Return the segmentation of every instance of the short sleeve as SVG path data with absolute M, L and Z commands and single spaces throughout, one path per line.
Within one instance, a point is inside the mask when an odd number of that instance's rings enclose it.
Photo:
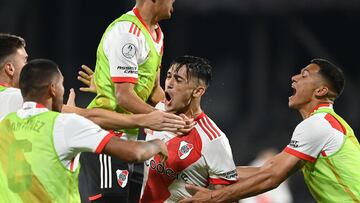
M 311 117 L 301 122 L 297 127 L 296 127 L 294 131 L 290 142 L 284 150 L 286 152 L 306 161 L 315 162 L 318 156 L 321 152 L 328 141 L 331 134 L 332 133 L 328 126 L 329 124 L 322 120 L 318 117 Z
M 205 158 L 209 168 L 209 183 L 215 185 L 226 185 L 231 184 L 236 182 L 237 176 L 236 167 L 234 163 L 231 148 L 229 142 L 225 135 L 223 133 L 220 137 L 205 144 L 204 145 L 203 154 Z
M 91 121 L 81 116 L 74 114 L 60 114 L 57 118 L 55 122 L 54 129 L 54 144 L 57 151 L 61 159 L 66 159 L 72 157 L 81 152 L 90 152 L 101 153 L 103 149 L 113 135 L 113 134 L 100 128 L 100 127 Z
M 115 24 L 111 30 L 107 32 L 104 38 L 103 47 L 104 52 L 109 62 L 110 74 L 112 81 L 116 83 L 127 82 L 136 84 L 138 77 L 138 58 L 140 57 L 141 43 L 139 43 L 139 37 L 128 31 L 128 27 L 135 26 L 133 25 L 127 25 L 131 22 L 120 22 Z
M 16 90 L 18 91 L 15 91 L 13 95 L 11 97 L 9 103 L 10 104 L 12 104 L 8 106 L 12 109 L 9 110 L 12 112 L 14 112 L 18 110 L 22 107 L 23 103 L 23 98 L 20 91 Z

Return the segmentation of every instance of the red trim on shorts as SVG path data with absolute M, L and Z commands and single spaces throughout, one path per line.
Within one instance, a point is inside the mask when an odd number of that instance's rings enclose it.
M 136 84 L 137 82 L 137 78 L 129 77 L 113 77 L 111 78 L 112 82 L 117 83 L 131 83 Z
M 98 199 L 102 197 L 102 194 L 96 194 L 98 195 L 90 196 L 88 199 L 91 201 L 93 201 Z
M 114 135 L 115 137 L 114 133 L 108 132 L 110 133 L 106 135 L 102 140 L 98 146 L 95 151 L 95 153 L 100 154 L 105 146 Z
M 10 87 L 10 85 L 9 84 L 4 82 L 0 82 L 0 86 L 6 87 Z
M 152 35 L 148 26 L 144 21 L 139 12 L 138 8 L 134 8 L 133 11 L 135 15 L 144 26 L 146 28 L 153 40 L 155 42 L 158 44 L 160 41 L 162 37 L 162 34 L 161 29 L 159 25 L 160 24 L 157 24 L 158 28 L 156 30 L 157 35 L 157 39 L 155 39 L 153 35 Z
M 295 150 L 289 147 L 287 147 L 282 151 L 284 151 L 299 158 L 310 162 L 313 163 L 316 161 L 316 158 L 310 156 L 301 152 Z
M 228 185 L 233 184 L 237 182 L 236 180 L 228 180 L 220 178 L 209 178 L 208 180 L 210 184 L 217 185 Z

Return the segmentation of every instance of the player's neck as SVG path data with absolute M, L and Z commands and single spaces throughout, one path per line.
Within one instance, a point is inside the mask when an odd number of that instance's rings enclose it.
M 316 107 L 317 107 L 321 104 L 328 103 L 334 103 L 331 100 L 327 99 L 323 99 L 321 100 L 313 100 L 310 102 L 304 105 L 299 109 L 298 110 L 301 115 L 303 119 L 305 119 L 311 116 L 311 115 L 314 111 Z
M 194 119 L 202 113 L 202 110 L 200 104 L 196 102 L 192 102 L 189 106 L 189 108 L 184 114 L 188 117 Z
M 36 98 L 31 96 L 29 97 L 24 97 L 24 102 L 30 101 L 28 102 L 34 102 L 42 105 L 46 108 L 50 110 L 54 110 L 52 108 L 52 99 L 50 98 L 41 97 L 43 98 Z
M 0 84 L 3 86 L 12 87 L 16 86 L 15 85 L 10 78 L 1 74 L 0 75 Z
M 155 31 L 155 30 L 157 27 L 158 21 L 159 21 L 156 15 L 154 14 L 153 9 L 154 8 L 150 8 L 149 5 L 145 4 L 141 4 L 143 5 L 138 5 L 136 6 L 138 10 L 141 17 L 147 26 L 149 27 L 150 31 Z

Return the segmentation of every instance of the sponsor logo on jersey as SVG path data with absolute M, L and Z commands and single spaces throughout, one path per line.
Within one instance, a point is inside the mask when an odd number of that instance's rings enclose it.
M 189 155 L 193 149 L 193 144 L 189 143 L 188 143 L 185 141 L 181 141 L 180 144 L 178 152 L 179 158 L 182 160 L 188 157 Z
M 122 71 L 126 74 L 138 74 L 138 72 L 137 67 L 132 67 L 118 66 L 117 69 Z
M 150 167 L 150 169 L 154 170 L 158 173 L 163 174 L 170 177 L 171 178 L 177 178 L 178 173 L 177 175 L 174 170 L 170 168 L 166 168 L 166 166 L 162 163 L 158 163 L 154 160 L 151 160 L 150 163 L 146 162 L 145 161 L 146 166 Z
M 229 180 L 232 179 L 237 179 L 237 173 L 236 169 L 234 170 L 219 174 L 218 176 Z
M 292 140 L 291 140 L 289 145 L 292 147 L 297 148 L 299 146 L 298 143 L 300 141 Z
M 124 45 L 122 49 L 122 52 L 123 56 L 129 59 L 133 58 L 135 56 L 136 52 L 136 48 L 134 44 L 128 43 Z
M 117 181 L 120 187 L 124 188 L 127 184 L 128 180 L 128 174 L 129 174 L 128 170 L 121 170 L 119 169 L 116 171 Z

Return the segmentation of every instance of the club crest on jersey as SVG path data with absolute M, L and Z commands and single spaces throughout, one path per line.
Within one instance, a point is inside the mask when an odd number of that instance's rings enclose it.
M 127 184 L 128 180 L 128 174 L 129 174 L 128 170 L 121 170 L 119 169 L 116 171 L 117 181 L 120 187 L 124 188 Z
M 191 152 L 193 149 L 193 144 L 189 143 L 188 143 L 185 141 L 181 141 L 180 144 L 178 154 L 180 159 L 182 160 L 188 157 L 188 156 Z

